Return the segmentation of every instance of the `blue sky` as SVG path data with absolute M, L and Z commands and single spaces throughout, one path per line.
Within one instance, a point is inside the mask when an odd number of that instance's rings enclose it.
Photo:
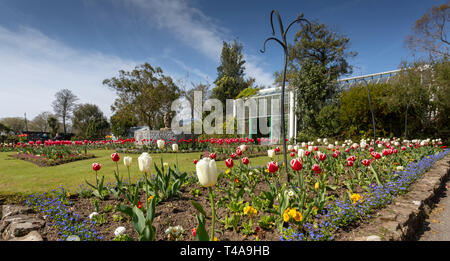
M 154 67 L 160 66 L 165 73 L 188 88 L 194 83 L 213 83 L 217 74 L 216 69 L 219 64 L 222 42 L 236 39 L 243 44 L 247 75 L 256 78 L 257 83 L 269 86 L 273 83 L 273 73 L 282 68 L 283 56 L 281 48 L 274 41 L 268 45 L 265 54 L 259 52 L 265 39 L 271 35 L 269 16 L 272 8 L 279 11 L 285 24 L 295 19 L 301 11 L 307 19 L 316 20 L 329 26 L 335 31 L 350 37 L 350 50 L 359 54 L 349 62 L 354 66 L 354 76 L 396 69 L 402 60 L 413 58 L 404 44 L 404 39 L 410 33 L 414 22 L 433 6 L 443 4 L 444 0 L 411 1 L 403 0 L 394 1 L 380 0 L 338 0 L 262 1 L 161 0 L 0 0 L 0 117 L 22 116 L 26 112 L 29 119 L 44 111 L 51 111 L 51 104 L 57 91 L 64 88 L 71 89 L 79 98 L 79 103 L 96 103 L 107 116 L 111 116 L 110 106 L 114 101 L 115 93 L 101 84 L 103 80 L 118 75 L 119 70 L 129 70 L 147 61 Z M 296 30 L 290 30 L 291 43 Z

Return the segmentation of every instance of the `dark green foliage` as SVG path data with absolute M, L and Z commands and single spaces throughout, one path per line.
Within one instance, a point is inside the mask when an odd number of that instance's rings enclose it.
M 331 104 L 323 107 L 319 113 L 317 117 L 317 123 L 319 127 L 318 133 L 320 137 L 335 137 L 341 133 L 341 126 L 339 114 L 339 107 L 333 104 Z
M 138 123 L 137 117 L 133 114 L 131 110 L 119 110 L 121 111 L 116 111 L 116 113 L 115 114 L 111 116 L 110 120 L 111 126 L 111 132 L 117 137 L 126 138 L 129 132 L 130 128 L 137 125 Z
M 298 125 L 298 129 L 303 133 L 308 132 L 312 135 L 321 135 L 325 133 L 335 133 L 338 131 L 330 131 L 337 122 L 330 125 L 324 122 L 325 118 L 325 111 L 322 113 L 320 125 L 317 116 L 323 107 L 333 103 L 336 98 L 336 94 L 340 91 L 335 81 L 341 76 L 352 73 L 352 68 L 346 60 L 357 55 L 347 50 L 350 42 L 349 38 L 331 31 L 328 27 L 315 21 L 309 26 L 304 26 L 299 29 L 295 36 L 293 44 L 289 46 L 288 70 L 286 76 L 289 86 L 297 91 L 296 112 L 299 120 Z M 278 71 L 275 75 L 279 84 L 282 79 L 282 73 Z M 321 130 L 322 127 L 327 128 L 326 132 Z
M 218 99 L 225 105 L 226 99 L 233 99 L 237 97 L 241 91 L 252 85 L 254 81 L 253 79 L 246 80 L 244 79 L 245 61 L 242 52 L 243 46 L 236 41 L 232 43 L 223 42 L 223 46 L 221 56 L 221 64 L 217 68 L 218 75 L 216 81 L 214 82 L 216 86 L 212 90 L 212 97 Z
M 52 116 L 47 119 L 48 125 L 50 129 L 51 136 L 54 137 L 58 131 L 59 129 L 59 124 L 58 119 Z
M 109 124 L 106 118 L 101 111 L 97 105 L 91 104 L 82 104 L 84 105 L 79 105 L 72 115 L 74 115 L 73 120 L 74 129 L 76 134 L 77 135 L 86 139 L 96 140 L 97 139 L 103 139 L 108 134 L 109 128 Z
M 403 65 L 404 71 L 400 72 L 393 80 L 388 83 L 369 85 L 375 117 L 377 136 L 382 137 L 425 138 L 433 137 L 437 138 L 448 139 L 450 132 L 449 122 L 450 104 L 450 63 L 446 61 L 441 61 L 429 64 L 419 63 L 408 65 Z M 359 138 L 363 136 L 371 137 L 372 125 L 367 93 L 366 85 L 359 85 L 343 92 L 339 98 L 340 107 L 339 111 L 343 137 Z M 405 137 L 405 122 L 407 126 Z

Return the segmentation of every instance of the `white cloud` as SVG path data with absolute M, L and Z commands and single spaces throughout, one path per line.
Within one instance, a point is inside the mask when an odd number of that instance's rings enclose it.
M 220 58 L 223 40 L 228 41 L 232 38 L 230 35 L 229 29 L 222 27 L 216 25 L 215 21 L 206 15 L 199 9 L 188 5 L 187 1 L 177 0 L 167 0 L 163 1 L 157 0 L 128 0 L 123 2 L 125 6 L 134 10 L 140 15 L 149 19 L 149 23 L 155 25 L 161 29 L 168 30 L 176 37 L 187 45 L 196 50 L 210 59 L 218 63 Z M 247 75 L 255 78 L 257 83 L 269 86 L 273 84 L 273 80 L 272 73 L 265 72 L 262 67 L 262 63 L 250 56 L 243 53 L 246 60 L 245 66 Z M 197 70 L 196 74 L 200 75 L 202 73 Z M 180 64 L 181 68 L 185 66 Z
M 119 70 L 130 70 L 141 62 L 125 60 L 115 56 L 106 55 L 98 52 L 91 52 L 74 49 L 59 41 L 50 38 L 39 31 L 28 27 L 19 27 L 18 30 L 12 31 L 0 26 L 0 117 L 21 116 L 26 112 L 29 119 L 44 111 L 52 111 L 51 104 L 57 91 L 64 89 L 70 89 L 79 99 L 78 103 L 92 103 L 97 104 L 107 117 L 111 115 L 110 106 L 115 98 L 115 93 L 102 84 L 103 80 L 117 75 Z

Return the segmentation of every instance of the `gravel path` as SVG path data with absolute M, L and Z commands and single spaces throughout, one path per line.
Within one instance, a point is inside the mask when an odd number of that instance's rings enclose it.
M 450 180 L 447 180 L 445 188 L 439 200 L 435 205 L 432 211 L 427 219 L 425 220 L 423 230 L 424 231 L 422 235 L 420 235 L 419 241 L 450 241 Z

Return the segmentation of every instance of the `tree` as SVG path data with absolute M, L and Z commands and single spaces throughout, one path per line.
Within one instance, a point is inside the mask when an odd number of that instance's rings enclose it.
M 111 126 L 111 132 L 117 137 L 125 137 L 128 135 L 130 128 L 137 125 L 138 121 L 136 116 L 130 108 L 130 110 L 126 109 L 122 109 L 124 110 L 115 111 L 117 112 L 115 114 L 111 116 L 110 120 Z
M 202 106 L 211 95 L 211 89 L 210 91 L 211 86 L 212 85 L 208 83 L 204 84 L 204 83 L 195 84 L 191 82 L 192 88 L 188 90 L 184 89 L 182 91 L 182 96 L 188 100 L 191 105 L 191 116 L 193 120 L 195 115 L 195 110 L 199 110 L 200 108 L 199 106 L 195 107 L 195 102 L 194 98 L 195 92 L 199 92 L 201 93 L 202 101 L 201 99 L 201 104 Z M 197 113 L 202 114 L 202 120 L 204 115 L 203 110 Z
M 245 89 L 255 81 L 253 80 L 245 80 L 244 78 L 245 72 L 244 74 L 245 69 L 244 65 L 245 63 L 242 52 L 243 46 L 235 40 L 233 43 L 228 43 L 224 41 L 221 54 L 221 64 L 217 67 L 217 71 L 218 75 L 214 83 L 217 86 L 213 88 L 212 93 L 212 97 L 218 99 L 225 105 L 226 99 L 234 99 L 241 91 Z
M 9 132 L 10 130 L 7 126 L 0 122 L 0 133 L 5 132 Z
M 138 66 L 131 72 L 120 70 L 118 78 L 114 77 L 103 81 L 103 84 L 116 91 L 118 97 L 110 108 L 115 112 L 126 108 L 132 111 L 137 117 L 139 122 L 147 124 L 151 130 L 156 126 L 154 123 L 160 121 L 165 114 L 171 112 L 171 103 L 180 96 L 180 91 L 173 81 L 171 77 L 164 75 L 161 67 L 153 68 L 150 64 L 146 63 Z
M 438 6 L 434 6 L 429 10 L 419 19 L 415 23 L 413 27 L 413 35 L 409 35 L 406 40 L 406 44 L 414 53 L 419 52 L 425 52 L 429 54 L 431 58 L 442 58 L 446 59 L 450 58 L 449 53 L 450 41 L 447 37 L 449 30 L 444 28 L 449 20 L 450 22 L 450 2 Z
M 56 137 L 55 136 L 58 132 L 60 123 L 59 123 L 57 118 L 53 116 L 50 116 L 47 120 L 49 128 L 50 128 L 50 132 L 52 137 Z
M 1 119 L 0 122 L 7 127 L 16 134 L 22 133 L 25 129 L 25 122 L 24 118 L 18 117 L 7 117 Z
M 56 98 L 52 104 L 54 112 L 58 117 L 62 118 L 63 128 L 64 133 L 66 133 L 66 120 L 70 117 L 72 112 L 76 105 L 75 103 L 78 99 L 71 91 L 67 89 L 63 89 L 55 94 L 55 98 Z
M 310 26 L 303 26 L 296 34 L 294 40 L 294 44 L 289 46 L 289 51 L 287 81 L 290 82 L 290 79 L 299 71 L 301 66 L 306 63 L 312 63 L 319 65 L 325 69 L 325 74 L 329 75 L 331 80 L 336 80 L 338 77 L 352 73 L 352 67 L 347 60 L 356 56 L 356 52 L 348 51 L 350 39 L 344 35 L 339 35 L 324 24 L 320 24 L 316 21 L 313 21 Z M 280 73 L 276 73 L 278 83 L 281 77 Z
M 357 55 L 357 53 L 348 51 L 350 41 L 348 37 L 333 32 L 324 24 L 319 24 L 316 20 L 308 26 L 304 26 L 296 33 L 293 44 L 289 46 L 288 69 L 286 74 L 286 78 L 289 83 L 289 87 L 297 91 L 297 113 L 299 120 L 299 128 L 304 131 L 313 131 L 317 130 L 317 124 L 315 119 L 322 107 L 331 104 L 339 91 L 338 86 L 335 81 L 341 76 L 352 73 L 352 67 L 347 60 Z M 275 75 L 277 84 L 282 81 L 282 72 L 276 72 Z
M 73 113 L 73 123 L 75 134 L 86 139 L 96 140 L 97 139 L 102 139 L 108 134 L 109 128 L 109 124 L 106 118 L 102 112 L 97 105 L 93 104 L 83 104 L 77 106 Z
M 34 131 L 45 132 L 49 131 L 48 118 L 52 116 L 53 115 L 49 112 L 43 112 L 41 113 L 35 117 L 33 119 L 30 123 L 30 130 Z

